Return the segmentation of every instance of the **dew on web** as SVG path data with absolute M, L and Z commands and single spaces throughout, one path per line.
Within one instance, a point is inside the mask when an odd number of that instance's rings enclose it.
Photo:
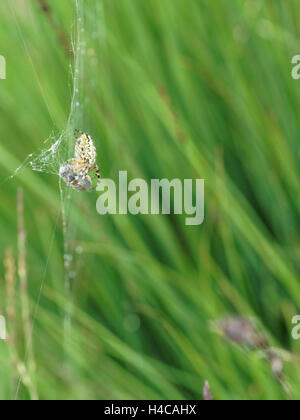
M 84 19 L 84 4 L 83 0 L 73 0 L 74 8 L 76 12 L 75 22 L 73 26 L 73 32 L 71 35 L 71 45 L 73 53 L 73 63 L 69 64 L 70 73 L 72 81 L 71 101 L 69 114 L 65 130 L 58 134 L 53 132 L 44 142 L 40 150 L 30 154 L 8 179 L 14 179 L 24 168 L 29 167 L 34 171 L 38 172 L 51 174 L 59 176 L 59 169 L 62 164 L 72 157 L 73 152 L 75 145 L 75 140 L 73 134 L 75 128 L 83 128 L 76 123 L 83 120 L 82 116 L 83 110 L 83 104 L 79 99 L 80 94 L 81 72 L 84 68 L 84 58 L 86 42 L 83 38 L 85 36 Z M 45 103 L 49 111 L 50 108 L 44 96 Z M 26 45 L 26 42 L 22 34 L 23 44 Z
M 87 60 L 94 56 L 85 53 L 91 51 L 88 36 L 92 39 L 96 36 L 99 25 L 97 18 L 101 12 L 99 4 L 93 5 L 98 15 L 92 14 L 87 15 L 94 21 L 87 24 L 87 16 L 85 16 L 85 7 L 87 8 L 85 0 L 73 0 L 74 9 L 76 13 L 75 21 L 72 29 L 71 44 L 73 55 L 73 62 L 69 64 L 71 83 L 71 92 L 70 109 L 65 128 L 62 132 L 55 131 L 44 141 L 40 150 L 30 154 L 25 160 L 14 172 L 9 179 L 16 177 L 24 168 L 28 167 L 37 172 L 55 175 L 58 179 L 61 207 L 63 238 L 63 262 L 65 275 L 64 280 L 64 288 L 66 295 L 66 303 L 64 320 L 65 340 L 65 346 L 69 341 L 69 334 L 71 334 L 72 312 L 72 286 L 78 275 L 78 271 L 83 257 L 83 248 L 75 240 L 77 231 L 71 220 L 71 215 L 74 193 L 59 176 L 59 170 L 62 164 L 74 156 L 75 142 L 74 129 L 84 129 L 81 124 L 85 119 L 84 110 L 89 99 L 83 93 L 82 84 L 84 80 L 84 72 Z M 46 267 L 37 302 L 35 313 L 37 313 L 47 271 Z M 16 391 L 16 399 L 20 390 L 21 378 Z M 44 97 L 47 109 L 50 110 L 49 105 Z M 104 38 L 98 33 L 98 37 L 100 41 Z M 94 80 L 90 80 L 91 85 Z

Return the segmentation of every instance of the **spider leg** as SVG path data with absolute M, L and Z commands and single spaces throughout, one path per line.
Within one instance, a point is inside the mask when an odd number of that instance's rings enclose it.
M 74 135 L 76 136 L 84 134 L 82 130 L 78 129 L 74 129 Z
M 65 164 L 69 164 L 69 163 L 73 164 L 74 159 L 75 160 L 73 157 L 72 159 L 68 159 L 65 163 Z
M 98 166 L 99 165 L 94 165 L 89 168 L 89 172 L 95 171 L 95 176 L 96 176 L 98 180 L 97 183 L 97 187 L 99 184 L 101 179 L 100 170 Z
M 70 164 L 74 166 L 77 169 L 85 166 L 86 164 L 86 162 L 85 161 L 74 158 L 68 160 L 67 159 L 66 164 Z
M 90 171 L 90 166 L 86 163 L 88 162 L 83 161 L 79 161 L 75 168 L 75 170 L 78 174 L 78 176 L 82 179 L 86 178 L 88 174 Z
M 70 163 L 74 165 L 83 163 L 85 162 L 76 158 L 70 158 L 72 159 L 68 159 L 65 163 Z
M 90 171 L 89 166 L 86 161 L 81 160 L 74 158 L 67 160 L 65 164 L 69 164 L 74 168 L 74 172 L 76 172 L 80 178 L 85 178 L 89 172 Z

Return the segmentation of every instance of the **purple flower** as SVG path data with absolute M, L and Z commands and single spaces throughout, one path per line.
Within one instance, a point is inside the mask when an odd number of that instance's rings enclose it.
M 210 386 L 208 381 L 206 381 L 204 385 L 203 392 L 203 396 L 205 401 L 209 401 L 213 400 L 213 397 L 211 393 L 210 392 Z

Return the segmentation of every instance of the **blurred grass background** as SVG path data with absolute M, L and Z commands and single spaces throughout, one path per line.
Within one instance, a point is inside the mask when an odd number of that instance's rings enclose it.
M 119 170 L 127 170 L 130 178 L 204 178 L 206 182 L 206 219 L 201 227 L 186 227 L 183 216 L 99 216 L 95 209 L 97 194 L 76 194 L 68 201 L 66 234 L 63 233 L 61 213 L 62 206 L 57 176 L 33 172 L 26 167 L 12 180 L 1 183 L 0 224 L 0 254 L 3 258 L 7 249 L 12 248 L 17 259 L 17 189 L 23 187 L 25 224 L 27 236 L 28 293 L 32 315 L 35 319 L 32 347 L 28 353 L 29 332 L 24 331 L 21 310 L 24 304 L 24 290 L 20 292 L 17 279 L 8 294 L 7 289 L 7 265 L 12 264 L 12 256 L 6 253 L 6 270 L 1 266 L 0 315 L 12 305 L 16 311 L 16 319 L 8 324 L 8 332 L 15 336 L 15 343 L 0 341 L 0 398 L 87 399 L 201 399 L 204 381 L 208 380 L 215 399 L 286 399 L 287 395 L 260 354 L 243 352 L 210 330 L 209 321 L 232 315 L 255 317 L 274 346 L 299 356 L 300 343 L 291 339 L 291 318 L 300 311 L 299 263 L 300 249 L 299 122 L 300 84 L 291 78 L 291 58 L 299 52 L 300 11 L 298 1 L 262 0 L 158 0 L 98 1 L 85 0 L 84 5 L 84 71 L 80 72 L 82 107 L 74 122 L 95 139 L 102 176 L 117 180 Z M 6 180 L 29 154 L 38 149 L 53 130 L 64 131 L 68 120 L 71 100 L 70 37 L 76 22 L 76 4 L 71 1 L 3 0 L 0 5 L 0 55 L 6 56 L 8 80 L 0 80 L 0 180 Z M 300 397 L 299 363 L 285 363 L 284 373 L 296 399 Z M 71 295 L 66 289 L 64 263 L 66 239 L 72 260 L 67 270 L 71 283 Z M 66 336 L 66 307 L 72 316 L 71 328 Z M 15 364 L 14 348 L 25 365 Z M 29 380 L 21 369 L 30 372 Z

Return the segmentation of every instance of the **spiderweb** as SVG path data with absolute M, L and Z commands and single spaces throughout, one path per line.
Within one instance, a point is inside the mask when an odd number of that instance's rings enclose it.
M 72 82 L 71 83 L 71 100 L 70 111 L 65 130 L 57 135 L 55 131 L 44 141 L 41 149 L 27 156 L 25 160 L 14 172 L 11 178 L 14 178 L 25 167 L 29 166 L 33 171 L 42 172 L 55 175 L 58 175 L 61 164 L 69 158 L 73 157 L 75 144 L 74 133 L 74 129 L 83 119 L 83 111 L 84 103 L 81 102 L 83 95 L 81 91 L 80 81 L 84 72 L 84 59 L 86 52 L 85 48 L 86 44 L 84 37 L 85 27 L 84 29 L 83 0 L 72 0 L 76 11 L 76 23 L 72 24 L 71 47 L 73 54 L 74 62 L 69 64 Z M 34 65 L 27 48 L 26 43 L 14 13 L 15 19 L 19 29 L 20 35 L 23 41 L 25 48 L 34 69 Z M 48 105 L 47 101 L 44 96 L 44 101 L 48 110 L 54 126 L 55 124 Z M 37 74 L 35 74 L 39 84 L 42 92 L 42 87 L 39 81 Z
M 41 150 L 30 154 L 9 178 L 13 178 L 18 175 L 23 168 L 29 167 L 34 171 L 52 174 L 58 176 L 60 197 L 64 244 L 64 283 L 67 305 L 65 309 L 64 326 L 64 343 L 66 347 L 71 333 L 72 307 L 72 282 L 76 277 L 79 257 L 82 252 L 80 247 L 74 245 L 77 228 L 71 223 L 70 218 L 74 193 L 58 175 L 60 166 L 69 159 L 74 157 L 75 142 L 74 129 L 85 129 L 86 109 L 88 99 L 83 86 L 85 78 L 85 69 L 88 61 L 87 57 L 88 41 L 86 29 L 93 30 L 93 38 L 99 38 L 103 39 L 102 22 L 97 22 L 97 28 L 95 24 L 95 14 L 90 12 L 89 16 L 85 11 L 86 3 L 82 0 L 72 0 L 75 12 L 75 16 L 71 31 L 71 46 L 73 54 L 73 62 L 69 64 L 71 79 L 71 95 L 70 110 L 65 129 L 59 134 L 52 133 L 43 143 Z M 39 307 L 45 281 L 54 238 L 51 240 L 45 269 L 33 315 L 32 332 Z M 39 84 L 46 105 L 54 125 L 50 110 L 42 90 L 42 87 L 37 75 L 24 38 L 17 20 L 14 9 L 12 10 L 21 38 Z M 22 378 L 20 377 L 15 397 L 18 399 Z M 102 12 L 101 2 L 92 5 Z M 26 348 L 25 363 L 32 349 Z M 57 226 L 56 221 L 53 237 Z

